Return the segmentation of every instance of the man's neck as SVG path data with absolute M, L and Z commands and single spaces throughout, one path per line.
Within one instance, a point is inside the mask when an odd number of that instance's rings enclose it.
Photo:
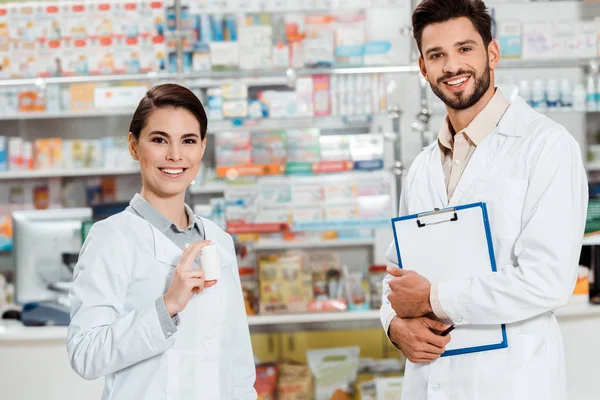
M 491 84 L 490 87 L 477 103 L 467 109 L 461 110 L 456 110 L 446 106 L 449 121 L 453 131 L 457 133 L 465 129 L 478 114 L 484 109 L 495 94 L 495 87 Z
M 141 195 L 144 199 L 163 215 L 181 229 L 183 229 L 188 226 L 189 222 L 184 206 L 185 200 L 185 192 L 180 195 L 169 197 L 162 197 L 142 188 Z

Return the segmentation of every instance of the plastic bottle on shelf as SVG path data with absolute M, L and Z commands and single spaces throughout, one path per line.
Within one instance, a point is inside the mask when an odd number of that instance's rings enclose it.
M 576 111 L 582 112 L 586 111 L 586 93 L 585 86 L 580 83 L 575 86 L 573 93 L 573 109 Z
M 597 74 L 593 75 L 592 76 L 593 81 L 595 84 L 595 95 L 594 95 L 596 107 L 595 111 L 600 111 L 600 79 Z
M 356 83 L 354 77 L 351 75 L 346 76 L 347 94 L 346 99 L 347 115 L 352 116 L 356 114 L 354 98 L 356 95 Z
M 560 101 L 561 99 L 561 93 L 559 84 L 556 79 L 551 79 L 547 81 L 546 94 L 546 104 L 548 109 L 553 110 L 558 109 L 561 105 Z
M 366 97 L 364 90 L 364 82 L 363 75 L 359 74 L 354 76 L 354 86 L 355 90 L 353 98 L 355 115 L 361 116 L 364 115 L 364 104 Z
M 590 74 L 587 79 L 586 98 L 586 111 L 597 111 L 596 92 L 595 78 Z
M 371 115 L 374 113 L 373 106 L 373 102 L 372 95 L 373 97 L 372 86 L 372 80 L 370 76 L 371 75 L 365 75 L 364 84 L 364 92 L 365 96 L 364 107 L 364 114 L 367 115 Z
M 339 80 L 339 76 L 334 75 L 331 77 L 330 86 L 331 111 L 331 116 L 340 116 L 339 107 L 339 86 L 338 82 Z
M 570 81 L 568 79 L 564 79 L 561 81 L 560 94 L 560 104 L 563 109 L 568 110 L 573 110 L 574 97 L 573 88 Z
M 547 110 L 547 105 L 545 93 L 545 88 L 544 81 L 540 79 L 536 79 L 533 83 L 532 98 L 532 107 L 537 110 L 542 112 Z
M 7 305 L 8 296 L 6 288 L 7 286 L 7 282 L 5 278 L 1 273 L 0 276 L 0 310 Z
M 528 104 L 531 106 L 532 104 L 531 89 L 528 81 L 522 79 L 519 83 L 519 94 L 522 99 Z

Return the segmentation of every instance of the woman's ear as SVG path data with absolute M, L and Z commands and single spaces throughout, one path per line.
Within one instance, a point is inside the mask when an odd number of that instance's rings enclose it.
M 128 146 L 130 153 L 131 157 L 136 161 L 139 161 L 138 153 L 137 152 L 138 142 L 134 135 L 130 132 L 129 131 L 128 138 Z
M 201 140 L 202 156 L 201 156 L 202 158 L 206 149 L 207 141 L 207 139 L 208 135 L 206 135 L 204 139 Z

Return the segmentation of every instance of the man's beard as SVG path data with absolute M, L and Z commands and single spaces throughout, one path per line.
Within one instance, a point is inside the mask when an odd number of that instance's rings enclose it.
M 438 85 L 446 85 L 442 82 L 457 76 L 466 75 L 470 75 L 474 85 L 474 92 L 469 96 L 465 96 L 464 92 L 450 93 L 452 94 L 447 95 L 436 85 L 430 84 L 432 91 L 450 108 L 456 110 L 463 110 L 471 107 L 477 103 L 490 87 L 491 76 L 491 70 L 488 63 L 486 63 L 486 68 L 480 76 L 476 76 L 474 71 L 460 70 L 456 73 L 452 74 L 447 74 L 438 79 Z

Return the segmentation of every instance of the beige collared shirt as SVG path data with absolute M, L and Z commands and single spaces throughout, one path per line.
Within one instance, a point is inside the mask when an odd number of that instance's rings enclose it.
M 450 200 L 467 165 L 477 147 L 497 126 L 508 107 L 509 103 L 504 96 L 500 89 L 496 89 L 495 94 L 485 107 L 469 124 L 466 128 L 455 134 L 447 116 L 440 130 L 438 140 L 441 152 L 441 159 L 445 180 L 448 198 Z M 443 310 L 438 298 L 437 284 L 432 284 L 430 295 L 430 301 L 433 312 L 440 319 L 447 320 L 448 316 Z

